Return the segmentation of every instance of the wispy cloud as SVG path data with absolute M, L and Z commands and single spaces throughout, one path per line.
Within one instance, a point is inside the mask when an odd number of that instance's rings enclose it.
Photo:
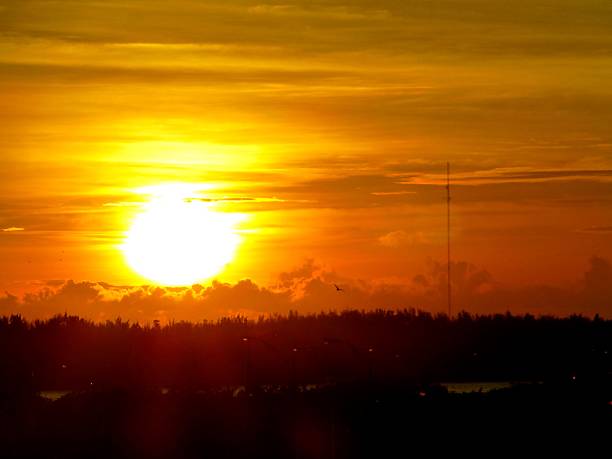
M 484 169 L 479 170 L 477 169 L 468 170 L 462 169 L 452 174 L 452 181 L 456 183 L 470 185 L 479 185 L 501 183 L 531 183 L 555 181 L 594 180 L 612 180 L 612 170 L 608 169 L 596 170 L 568 169 L 562 170 L 545 170 L 533 168 L 526 168 L 497 168 L 488 170 Z M 425 174 L 417 175 L 413 174 L 407 178 L 403 179 L 400 183 L 407 184 L 445 184 L 447 175 L 439 173 L 440 174 Z
M 591 233 L 612 234 L 612 226 L 593 226 L 585 228 L 578 230 L 581 232 L 587 233 Z
M 4 228 L 0 231 L 5 232 L 17 232 L 24 231 L 25 229 L 21 227 L 7 227 L 9 228 Z

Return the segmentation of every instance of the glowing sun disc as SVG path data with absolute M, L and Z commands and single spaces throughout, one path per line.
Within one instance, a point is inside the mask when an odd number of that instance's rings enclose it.
M 211 210 L 207 204 L 196 200 L 187 201 L 181 194 L 172 193 L 155 197 L 146 207 L 144 211 L 135 217 L 125 239 L 122 249 L 127 262 L 134 271 L 153 282 L 164 285 L 190 285 L 211 277 L 220 272 L 234 257 L 236 249 L 240 242 L 240 237 L 235 230 L 235 225 L 241 217 L 235 214 L 226 214 Z

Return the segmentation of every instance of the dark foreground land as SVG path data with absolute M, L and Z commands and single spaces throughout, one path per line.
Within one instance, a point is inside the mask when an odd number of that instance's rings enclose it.
M 583 457 L 607 457 L 612 426 L 612 408 L 609 404 L 610 391 L 595 392 L 589 387 L 577 385 L 551 386 L 542 384 L 517 386 L 487 393 L 449 394 L 434 387 L 424 388 L 345 385 L 295 393 L 286 391 L 235 395 L 231 392 L 134 392 L 122 390 L 87 391 L 70 394 L 54 402 L 37 397 L 3 400 L 0 430 L 2 457 L 87 458 L 187 458 L 209 457 L 238 458 L 343 458 L 430 457 L 446 451 L 458 455 L 482 453 L 492 457 L 502 453 L 529 457 L 536 453 L 547 457 L 560 451 Z
M 489 456 L 512 455 L 549 457 L 559 452 L 584 457 L 607 457 L 612 434 L 612 391 L 611 376 L 612 322 L 576 317 L 563 319 L 503 316 L 473 317 L 463 314 L 456 319 L 408 311 L 397 313 L 380 311 L 369 313 L 353 312 L 304 317 L 292 316 L 250 322 L 239 318 L 212 323 L 141 326 L 119 321 L 97 325 L 75 317 L 60 316 L 45 322 L 28 323 L 17 317 L 0 319 L 0 457 L 89 458 L 292 458 L 429 457 L 445 451 L 457 455 L 483 453 Z M 501 390 L 457 394 L 447 392 L 443 381 L 521 381 Z M 42 396 L 53 390 L 64 391 L 55 402 Z

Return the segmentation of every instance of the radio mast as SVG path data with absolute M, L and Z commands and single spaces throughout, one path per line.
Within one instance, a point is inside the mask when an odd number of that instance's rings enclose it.
M 447 181 L 446 185 L 447 197 L 447 289 L 448 315 L 450 319 L 452 315 L 451 292 L 451 223 L 451 210 L 450 175 L 450 162 L 447 162 Z

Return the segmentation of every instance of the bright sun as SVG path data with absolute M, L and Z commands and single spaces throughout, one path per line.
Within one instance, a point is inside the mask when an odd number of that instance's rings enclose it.
M 229 214 L 213 211 L 208 203 L 193 197 L 193 185 L 165 185 L 143 189 L 152 196 L 142 212 L 136 216 L 127 234 L 122 249 L 128 263 L 134 271 L 153 282 L 164 285 L 190 285 L 211 277 L 218 273 L 233 259 L 236 249 L 240 242 L 240 237 L 236 232 L 235 226 L 243 217 L 238 214 Z

